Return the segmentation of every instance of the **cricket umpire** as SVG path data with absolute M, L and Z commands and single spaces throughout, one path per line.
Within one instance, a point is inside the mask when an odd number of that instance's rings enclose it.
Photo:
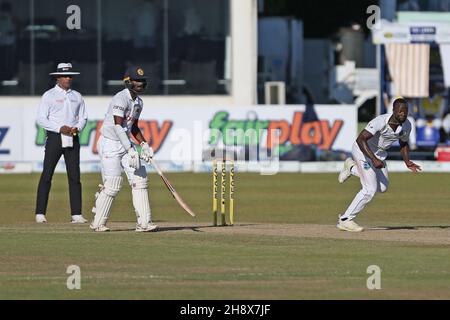
M 37 223 L 43 223 L 47 222 L 46 215 L 49 193 L 51 188 L 51 183 L 55 168 L 62 155 L 64 156 L 68 178 L 71 213 L 71 223 L 86 223 L 87 221 L 82 215 L 82 188 L 80 180 L 80 147 L 78 134 L 85 127 L 87 120 L 87 114 L 84 101 L 82 95 L 78 92 L 71 89 L 72 80 L 74 75 L 79 75 L 79 72 L 73 72 L 71 63 L 59 63 L 56 71 L 49 74 L 56 79 L 56 85 L 51 89 L 44 93 L 38 108 L 37 120 L 37 124 L 46 130 L 45 155 L 43 165 L 43 169 L 38 186 L 35 216 Z

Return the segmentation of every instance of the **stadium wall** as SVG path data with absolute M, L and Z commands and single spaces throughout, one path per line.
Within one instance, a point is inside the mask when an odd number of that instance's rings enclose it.
M 212 150 L 232 150 L 238 157 L 237 170 L 270 174 L 281 172 L 337 172 L 350 151 L 357 134 L 357 109 L 351 105 L 315 105 L 316 120 L 310 121 L 304 105 L 273 106 L 259 105 L 248 106 L 212 105 L 186 105 L 186 101 L 169 105 L 144 96 L 144 108 L 139 125 L 145 137 L 150 140 L 155 152 L 155 159 L 159 161 L 164 170 L 170 172 L 184 171 L 205 172 L 211 169 L 210 155 Z M 39 97 L 16 98 L 3 98 L 0 111 L 8 116 L 0 119 L 0 173 L 16 173 L 41 172 L 44 155 L 45 131 L 37 126 L 35 121 Z M 85 97 L 89 116 L 88 123 L 79 136 L 81 145 L 81 172 L 100 172 L 100 166 L 96 145 L 105 111 L 110 101 L 110 97 Z M 301 152 L 313 149 L 324 154 L 336 154 L 340 158 L 335 161 L 300 161 Z M 423 161 L 424 171 L 439 172 L 450 172 L 450 163 Z M 267 151 L 275 148 L 267 133 L 272 129 L 276 131 L 279 139 L 278 148 L 280 162 Z M 390 171 L 407 171 L 402 162 L 392 161 L 389 164 Z M 62 158 L 55 172 L 64 172 L 66 167 Z M 257 149 L 257 158 L 252 157 L 251 151 Z
M 266 160 L 271 150 L 278 150 L 281 161 L 297 160 L 298 154 L 307 148 L 324 153 L 339 152 L 343 154 L 350 152 L 352 141 L 356 139 L 357 123 L 357 109 L 350 105 L 315 105 L 315 118 L 308 120 L 311 115 L 305 113 L 305 105 L 273 106 L 260 105 L 238 106 L 216 103 L 209 106 L 189 104 L 185 100 L 184 105 L 175 103 L 170 105 L 144 96 L 144 107 L 139 124 L 144 136 L 151 141 L 156 160 L 173 164 L 168 167 L 173 170 L 195 170 L 194 166 L 209 159 L 211 150 L 232 150 L 242 160 Z M 44 153 L 45 131 L 36 125 L 36 115 L 40 97 L 10 98 L 2 98 L 0 110 L 9 117 L 0 118 L 0 172 L 18 172 L 41 171 Z M 88 123 L 79 136 L 81 147 L 81 159 L 83 171 L 99 171 L 96 143 L 106 110 L 111 97 L 86 97 L 85 100 L 89 116 Z M 270 139 L 268 132 L 277 132 L 279 143 Z M 62 158 L 60 165 L 65 165 Z M 257 148 L 257 154 L 252 153 Z

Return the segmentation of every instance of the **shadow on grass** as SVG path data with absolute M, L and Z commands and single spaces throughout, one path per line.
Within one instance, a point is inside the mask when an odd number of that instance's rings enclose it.
M 179 231 L 188 230 L 196 232 L 202 232 L 201 228 L 202 229 L 211 228 L 223 228 L 234 227 L 230 225 L 221 226 L 223 225 L 213 226 L 215 225 L 198 225 L 194 226 L 190 225 L 192 226 L 159 226 L 156 232 L 164 232 Z M 121 228 L 112 230 L 114 232 L 128 232 L 136 230 L 133 228 Z M 240 224 L 237 226 L 250 226 L 254 224 L 252 224 Z M 159 221 L 155 221 L 156 223 Z
M 217 226 L 211 225 L 200 225 L 198 226 L 165 226 L 159 227 L 158 232 L 162 232 L 186 230 L 191 230 L 195 232 L 202 232 L 202 230 L 200 229 L 215 228 L 229 228 L 234 226 L 228 225 L 223 226 L 221 225 Z M 239 226 L 249 226 L 253 224 L 251 224 L 239 224 Z
M 380 226 L 371 228 L 368 230 L 410 230 L 429 229 L 449 229 L 450 227 L 450 225 L 441 225 L 439 226 Z

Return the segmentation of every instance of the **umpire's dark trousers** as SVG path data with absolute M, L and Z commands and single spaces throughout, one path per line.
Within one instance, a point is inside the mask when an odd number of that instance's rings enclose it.
M 36 207 L 36 214 L 46 214 L 49 194 L 51 187 L 51 183 L 55 168 L 62 154 L 64 156 L 68 178 L 70 199 L 71 215 L 78 215 L 82 214 L 82 201 L 80 175 L 80 147 L 78 135 L 74 137 L 73 147 L 69 148 L 62 148 L 61 134 L 53 132 L 47 131 L 47 137 L 45 147 L 45 156 L 43 166 L 43 171 L 41 175 L 38 187 Z

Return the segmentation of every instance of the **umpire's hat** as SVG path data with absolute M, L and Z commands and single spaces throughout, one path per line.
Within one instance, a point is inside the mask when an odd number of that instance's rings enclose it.
M 123 81 L 135 80 L 146 80 L 147 78 L 143 69 L 144 68 L 142 68 L 138 66 L 131 66 L 129 67 L 128 67 L 124 75 Z
M 68 75 L 70 76 L 77 75 L 81 74 L 78 72 L 72 71 L 72 64 L 70 63 L 59 63 L 57 66 L 57 71 L 55 72 L 50 73 L 49 75 L 53 76 L 64 75 Z

